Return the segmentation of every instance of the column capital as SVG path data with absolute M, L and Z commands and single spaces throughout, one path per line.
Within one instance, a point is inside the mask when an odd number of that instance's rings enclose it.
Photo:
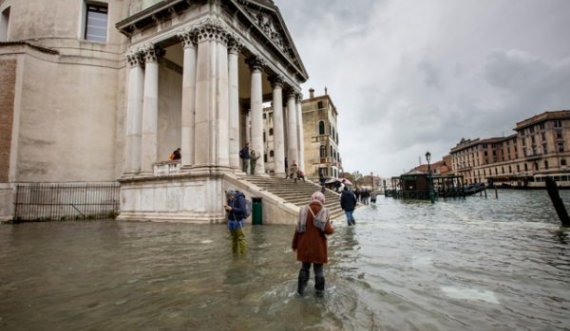
M 271 75 L 269 78 L 271 85 L 274 89 L 277 88 L 283 88 L 284 83 L 284 79 L 283 76 L 276 74 L 275 75 Z
M 130 67 L 135 67 L 140 66 L 144 63 L 144 59 L 140 51 L 136 50 L 132 50 L 134 51 L 130 51 L 126 56 L 128 64 L 129 62 Z
M 244 46 L 238 38 L 238 37 L 230 33 L 228 41 L 229 50 L 230 54 L 239 54 Z
M 297 101 L 298 103 L 302 103 L 303 98 L 303 94 L 300 92 L 299 91 L 296 95 Z
M 264 68 L 266 64 L 264 60 L 261 57 L 257 56 L 252 56 L 246 60 L 246 63 L 249 65 L 250 69 L 250 70 L 254 71 L 256 70 L 263 71 Z
M 191 28 L 178 33 L 177 35 L 179 39 L 183 42 L 183 46 L 184 48 L 195 47 L 197 43 L 197 35 L 196 31 L 192 28 Z
M 193 31 L 195 31 L 196 37 L 198 42 L 207 41 L 218 41 L 223 43 L 227 45 L 230 37 L 230 34 L 224 23 L 219 19 L 211 18 L 209 17 L 198 24 Z
M 286 94 L 287 94 L 287 98 L 289 99 L 293 98 L 296 101 L 300 92 L 297 90 L 290 87 L 288 87 Z
M 155 45 L 146 45 L 141 51 L 144 57 L 145 62 L 148 63 L 155 63 L 158 61 L 158 57 L 164 55 L 164 50 L 160 48 Z

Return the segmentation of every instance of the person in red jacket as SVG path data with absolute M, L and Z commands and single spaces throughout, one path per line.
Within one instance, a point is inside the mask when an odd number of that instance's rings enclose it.
M 328 262 L 327 241 L 327 235 L 334 234 L 334 228 L 329 216 L 329 211 L 324 207 L 325 197 L 321 192 L 317 191 L 311 195 L 311 201 L 308 205 L 301 208 L 292 244 L 292 248 L 297 254 L 297 260 L 303 263 L 298 278 L 298 286 L 297 291 L 299 295 L 303 296 L 310 276 L 310 268 L 312 263 L 315 276 L 315 293 L 317 297 L 324 297 L 325 281 L 323 265 Z

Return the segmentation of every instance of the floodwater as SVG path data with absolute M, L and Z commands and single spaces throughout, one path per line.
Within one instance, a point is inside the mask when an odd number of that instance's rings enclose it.
M 406 202 L 380 196 L 376 205 L 359 209 L 355 214 L 357 227 L 348 227 L 341 221 L 334 221 L 338 231 L 329 239 L 330 262 L 325 268 L 327 287 L 324 299 L 315 298 L 312 279 L 307 295 L 301 299 L 295 294 L 298 265 L 290 248 L 294 226 L 247 226 L 248 254 L 242 258 L 232 256 L 227 231 L 223 225 L 194 225 L 105 221 L 36 223 L 0 226 L 0 329 L 5 330 L 556 330 L 570 329 L 570 268 L 569 229 L 560 229 L 556 215 L 545 191 L 499 191 L 499 199 L 476 196 L 455 200 L 439 201 L 434 205 L 423 202 Z M 561 193 L 565 202 L 570 201 L 570 191 Z

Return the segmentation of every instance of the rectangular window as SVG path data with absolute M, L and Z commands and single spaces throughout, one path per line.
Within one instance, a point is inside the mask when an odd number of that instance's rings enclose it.
M 558 151 L 559 152 L 564 152 L 564 144 L 563 142 L 559 142 L 557 143 Z
M 9 7 L 2 11 L 2 12 L 0 16 L 0 42 L 7 41 L 8 41 L 8 32 L 10 16 L 10 9 Z
M 101 42 L 106 42 L 107 38 L 107 33 L 108 11 L 107 4 L 97 3 L 86 3 L 85 26 L 85 30 L 84 39 L 92 41 Z

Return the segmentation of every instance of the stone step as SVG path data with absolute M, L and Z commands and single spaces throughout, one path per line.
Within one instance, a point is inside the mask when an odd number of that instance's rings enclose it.
M 300 207 L 304 206 L 310 202 L 310 196 L 316 191 L 320 190 L 320 185 L 307 181 L 308 182 L 298 181 L 296 183 L 291 180 L 287 180 L 283 178 L 271 177 L 250 176 L 240 177 L 241 180 L 245 180 L 273 194 L 288 202 Z M 343 212 L 339 204 L 339 195 L 331 191 L 327 190 L 325 194 L 326 201 L 325 206 L 330 211 L 331 219 L 336 219 L 343 215 Z

